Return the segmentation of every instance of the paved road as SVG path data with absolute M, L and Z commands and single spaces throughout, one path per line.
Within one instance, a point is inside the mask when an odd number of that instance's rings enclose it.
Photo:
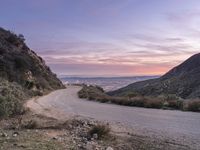
M 180 140 L 186 140 L 190 139 L 190 144 L 195 144 L 200 143 L 200 113 L 186 112 L 166 110 L 152 109 L 138 108 L 134 107 L 120 106 L 111 104 L 107 104 L 89 101 L 82 99 L 78 99 L 77 92 L 82 88 L 75 86 L 71 86 L 66 89 L 58 90 L 40 98 L 35 101 L 30 101 L 31 106 L 29 107 L 34 107 L 33 104 L 37 105 L 36 104 L 44 109 L 53 109 L 58 110 L 63 112 L 62 115 L 78 115 L 104 121 L 115 122 L 119 122 L 126 125 L 137 129 L 146 130 L 166 135 L 167 136 L 171 136 L 175 138 L 183 138 Z

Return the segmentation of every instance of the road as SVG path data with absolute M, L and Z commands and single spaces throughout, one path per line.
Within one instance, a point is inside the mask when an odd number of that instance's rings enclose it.
M 84 117 L 93 118 L 97 120 L 106 121 L 113 123 L 120 123 L 136 130 L 150 134 L 156 134 L 156 136 L 164 136 L 175 139 L 183 142 L 183 144 L 188 142 L 188 145 L 194 145 L 196 149 L 200 148 L 198 143 L 200 143 L 200 113 L 186 112 L 169 110 L 149 109 L 132 107 L 122 106 L 111 104 L 100 103 L 77 98 L 77 92 L 82 88 L 77 86 L 70 86 L 66 89 L 58 90 L 53 92 L 48 95 L 41 97 L 36 100 L 30 100 L 27 104 L 28 107 L 39 113 L 45 110 L 55 110 L 48 115 L 53 115 L 57 117 L 65 117 L 73 115 L 76 115 Z

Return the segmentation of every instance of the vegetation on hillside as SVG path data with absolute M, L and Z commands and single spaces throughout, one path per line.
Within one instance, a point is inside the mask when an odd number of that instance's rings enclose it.
M 120 105 L 131 106 L 142 107 L 146 108 L 169 109 L 175 109 L 187 111 L 193 111 L 200 112 L 200 101 L 199 99 L 195 100 L 184 100 L 180 98 L 175 95 L 161 95 L 156 97 L 150 96 L 144 96 L 140 95 L 135 92 L 131 93 L 132 92 L 127 93 L 127 95 L 119 97 L 107 95 L 103 90 L 101 87 L 95 86 L 90 86 L 84 85 L 82 89 L 78 92 L 79 97 L 82 98 L 89 100 L 97 101 L 103 103 L 111 103 Z
M 33 96 L 42 95 L 50 91 L 64 87 L 60 80 L 56 76 L 55 74 L 51 72 L 50 68 L 45 64 L 44 60 L 40 57 L 33 51 L 29 49 L 25 43 L 25 37 L 21 34 L 17 35 L 10 31 L 5 30 L 2 28 L 0 28 L 0 117 L 7 117 L 15 115 L 23 112 L 23 104 L 24 100 L 29 98 Z

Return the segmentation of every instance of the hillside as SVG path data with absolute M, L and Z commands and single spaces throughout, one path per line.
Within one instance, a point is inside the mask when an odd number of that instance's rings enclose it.
M 200 53 L 194 55 L 188 59 L 178 66 L 174 68 L 159 78 L 134 83 L 122 88 L 115 91 L 112 91 L 108 93 L 109 95 L 118 96 L 123 96 L 127 94 L 132 92 L 147 96 L 152 96 L 167 95 L 172 94 L 185 99 L 192 98 L 196 98 L 200 97 Z
M 35 52 L 28 48 L 24 41 L 25 41 L 23 35 L 17 35 L 0 27 L 0 81 L 1 79 L 0 86 L 0 116 L 7 115 L 12 115 L 17 108 L 17 107 L 22 105 L 18 104 L 25 99 L 29 98 L 33 96 L 41 95 L 50 91 L 57 89 L 64 88 L 64 87 L 60 80 L 56 76 L 55 74 L 51 72 L 50 67 L 46 66 L 44 60 L 35 53 Z

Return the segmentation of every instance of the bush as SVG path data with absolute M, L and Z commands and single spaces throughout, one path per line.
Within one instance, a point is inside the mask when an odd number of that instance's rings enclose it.
M 176 109 L 178 109 L 182 110 L 183 108 L 183 100 L 169 100 L 168 102 L 167 100 L 168 106 L 168 107 Z
M 16 45 L 17 46 L 22 43 L 24 43 L 25 39 L 23 35 L 21 34 L 17 35 L 11 31 L 9 31 L 10 33 L 6 40 L 10 43 Z
M 88 131 L 89 136 L 91 137 L 95 134 L 99 135 L 98 136 L 98 139 L 100 139 L 104 138 L 110 134 L 110 129 L 109 125 L 99 124 L 95 125 Z
M 15 45 L 19 44 L 19 40 L 16 34 L 13 33 L 9 35 L 6 40 L 10 43 Z
M 34 120 L 32 120 L 28 121 L 28 122 L 23 124 L 22 127 L 26 129 L 36 129 L 38 127 L 38 123 Z
M 79 98 L 85 98 L 89 100 L 92 100 L 104 103 L 109 102 L 120 105 L 131 106 L 141 107 L 150 108 L 158 108 L 156 109 L 165 108 L 171 108 L 183 110 L 183 100 L 180 99 L 180 98 L 173 94 L 165 95 L 161 95 L 158 97 L 147 97 L 139 95 L 135 92 L 129 93 L 128 92 L 126 97 L 118 97 L 110 96 L 103 92 L 99 87 L 91 86 L 83 86 L 82 90 L 81 90 L 78 92 Z
M 28 64 L 26 60 L 21 56 L 17 56 L 19 57 L 16 57 L 14 61 L 15 63 L 15 67 L 18 69 L 24 69 L 24 70 L 28 68 Z
M 25 82 L 25 87 L 29 88 L 27 89 L 32 89 L 35 85 L 34 81 L 30 81 L 28 80 L 26 81 Z
M 173 101 L 181 99 L 175 94 L 167 94 L 169 95 L 165 95 L 165 99 L 164 100 L 170 101 L 174 100 Z
M 89 86 L 83 85 L 83 87 L 78 93 L 79 98 L 87 98 L 89 100 L 96 100 L 97 96 L 99 101 L 101 99 L 99 99 L 100 97 L 105 98 L 105 96 L 107 96 L 104 92 L 104 91 L 101 87 L 97 86 Z
M 134 97 L 136 98 L 132 99 L 132 106 L 143 107 L 144 107 L 145 102 L 145 98 L 143 97 Z
M 104 93 L 105 92 L 103 88 L 99 86 L 93 86 L 101 92 Z M 91 87 L 92 87 L 92 86 L 91 85 Z
M 132 98 L 140 95 L 136 92 L 134 91 L 133 91 L 131 92 L 126 93 L 126 95 L 128 98 Z
M 25 39 L 24 35 L 20 34 L 19 33 L 18 37 L 20 41 L 24 42 L 25 40 Z
M 104 96 L 100 97 L 102 96 L 98 96 L 94 99 L 97 101 L 102 102 L 100 103 L 105 103 L 110 101 L 109 97 Z
M 16 115 L 22 114 L 24 112 L 23 103 L 18 99 L 12 96 L 8 95 L 4 97 L 2 95 L 0 98 L 0 118 L 7 117 L 11 116 Z
M 187 110 L 196 112 L 200 112 L 200 100 L 198 99 L 196 100 L 192 100 L 188 102 L 187 106 Z
M 150 98 L 146 100 L 145 101 L 144 107 L 149 108 L 162 108 L 163 104 L 163 100 L 155 98 Z

